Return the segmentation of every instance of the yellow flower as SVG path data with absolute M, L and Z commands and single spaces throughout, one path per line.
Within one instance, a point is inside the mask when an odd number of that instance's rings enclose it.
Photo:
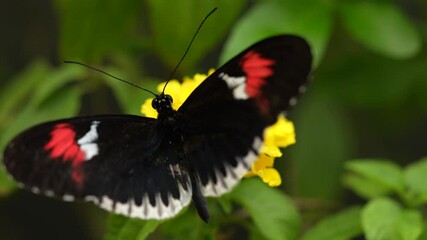
M 281 178 L 279 172 L 273 167 L 275 158 L 283 156 L 279 148 L 284 147 L 295 143 L 295 133 L 293 123 L 289 121 L 283 116 L 279 116 L 277 122 L 273 125 L 267 128 L 264 132 L 264 141 L 258 159 L 252 164 L 251 169 L 245 176 L 246 177 L 258 176 L 271 187 L 279 186 L 281 183 Z M 176 110 L 179 108 L 191 93 L 201 82 L 215 71 L 211 68 L 206 76 L 206 74 L 195 74 L 193 78 L 184 77 L 184 79 L 182 83 L 176 80 L 170 80 L 164 93 L 171 95 L 174 99 L 172 107 Z M 157 118 L 157 111 L 152 108 L 151 103 L 153 99 L 149 97 L 141 107 L 141 112 L 148 117 Z M 163 82 L 157 86 L 158 92 L 162 92 L 165 82 Z
M 276 123 L 268 128 L 264 131 L 264 141 L 258 159 L 251 165 L 251 171 L 244 176 L 249 177 L 257 175 L 267 184 L 272 187 L 279 186 L 281 183 L 281 179 L 280 175 L 277 170 L 273 168 L 275 157 L 282 157 L 282 153 L 278 147 L 285 147 L 295 143 L 295 133 L 293 123 L 287 120 L 284 116 L 280 115 Z

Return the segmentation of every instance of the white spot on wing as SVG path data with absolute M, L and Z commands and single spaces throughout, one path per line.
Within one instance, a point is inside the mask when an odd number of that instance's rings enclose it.
M 85 152 L 85 160 L 89 160 L 98 154 L 98 145 L 95 143 L 88 143 L 80 146 L 81 150 Z
M 112 211 L 113 209 L 113 200 L 106 196 L 103 196 L 101 200 L 100 207 L 108 211 Z
M 238 165 L 234 167 L 229 164 L 225 164 L 226 176 L 224 176 L 217 170 L 215 170 L 217 180 L 217 184 L 212 181 L 209 181 L 206 186 L 202 186 L 202 191 L 203 195 L 208 196 L 218 196 L 230 191 L 240 180 L 243 176 L 249 169 L 252 163 L 258 158 L 258 154 L 254 150 L 258 152 L 262 145 L 262 139 L 259 137 L 255 137 L 253 142 L 252 147 L 245 156 L 237 158 Z
M 92 202 L 96 204 L 100 203 L 99 202 L 99 199 L 95 196 L 89 195 L 90 196 L 86 196 L 84 199 L 84 201 Z
M 185 190 L 179 183 L 178 185 L 180 195 L 179 199 L 174 199 L 170 193 L 168 195 L 168 205 L 166 206 L 163 202 L 159 193 L 156 194 L 155 199 L 155 203 L 153 207 L 150 202 L 149 198 L 147 194 L 144 195 L 141 204 L 137 206 L 135 199 L 130 199 L 125 203 L 114 202 L 113 200 L 106 196 L 103 196 L 101 202 L 99 206 L 104 209 L 108 211 L 112 211 L 118 214 L 121 214 L 129 217 L 145 219 L 163 219 L 170 218 L 174 216 L 179 213 L 182 209 L 190 203 L 191 199 L 191 189 Z M 89 200 L 86 196 L 85 200 Z
M 40 193 L 40 189 L 37 187 L 31 187 L 30 191 L 31 189 L 31 193 L 32 192 L 35 194 L 39 194 Z
M 44 194 L 49 197 L 53 197 L 54 196 L 54 192 L 51 190 L 46 190 Z
M 233 92 L 233 96 L 237 99 L 248 99 L 249 97 L 246 92 L 245 89 L 246 77 L 242 76 L 240 77 L 236 77 L 228 76 L 230 75 L 224 73 L 220 73 L 219 76 L 219 77 L 225 81 L 229 89 L 231 89 Z
M 74 196 L 69 194 L 64 194 L 66 195 L 62 195 L 64 196 L 62 197 L 64 201 L 70 202 L 75 200 Z
M 163 213 L 163 209 L 165 206 L 162 201 L 161 198 L 160 194 L 156 194 L 156 199 L 155 197 L 156 201 L 157 211 L 159 218 L 162 218 Z
M 132 211 L 130 212 L 129 216 L 135 218 L 143 218 L 138 216 L 144 216 L 144 211 L 143 213 L 144 206 L 143 208 L 144 204 L 143 204 L 140 206 L 137 205 L 135 199 L 132 199 L 130 202 Z
M 85 160 L 89 160 L 98 154 L 99 149 L 97 143 L 94 142 L 98 139 L 98 135 L 97 128 L 100 122 L 98 121 L 93 121 L 90 128 L 89 132 L 87 132 L 84 136 L 80 138 L 77 142 L 79 144 L 80 148 L 85 154 Z
M 291 106 L 295 106 L 297 102 L 298 101 L 296 97 L 292 97 L 289 101 L 289 105 Z
M 240 99 L 244 100 L 249 98 L 249 97 L 246 92 L 245 89 L 245 85 L 243 84 L 240 85 L 233 89 L 233 95 L 236 99 Z
M 125 203 L 116 202 L 114 208 L 115 206 L 114 212 L 119 214 L 126 215 L 128 214 L 130 205 L 129 202 Z

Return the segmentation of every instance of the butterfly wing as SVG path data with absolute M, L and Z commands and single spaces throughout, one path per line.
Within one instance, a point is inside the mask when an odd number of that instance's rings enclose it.
M 180 149 L 170 146 L 165 146 L 164 135 L 157 127 L 155 119 L 126 115 L 109 115 L 105 116 L 86 117 L 66 119 L 42 124 L 29 129 L 18 136 L 7 146 L 4 156 L 4 164 L 9 173 L 19 182 L 34 192 L 52 196 L 61 197 L 65 200 L 81 199 L 93 201 L 104 209 L 128 216 L 149 219 L 162 219 L 176 215 L 184 206 L 188 205 L 191 199 L 191 184 L 185 166 L 182 166 L 182 159 L 178 159 Z
M 299 37 L 287 35 L 283 35 L 266 39 L 250 47 L 225 64 L 211 75 L 191 94 L 178 111 L 183 115 L 184 121 L 183 131 L 186 151 L 190 164 L 200 181 L 203 194 L 207 196 L 217 196 L 229 191 L 247 171 L 256 159 L 262 143 L 264 129 L 274 123 L 280 113 L 285 113 L 289 107 L 296 103 L 298 95 L 304 91 L 304 86 L 308 81 L 312 59 L 309 46 L 305 40 Z

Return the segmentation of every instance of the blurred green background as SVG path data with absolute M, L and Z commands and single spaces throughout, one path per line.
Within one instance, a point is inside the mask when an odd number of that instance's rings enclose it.
M 178 79 L 198 73 L 206 73 L 210 67 L 217 67 L 250 44 L 269 36 L 286 33 L 302 35 L 310 42 L 314 55 L 313 82 L 289 117 L 296 125 L 297 144 L 286 149 L 283 159 L 276 160 L 276 168 L 282 173 L 283 183 L 278 189 L 298 212 L 292 234 L 282 239 L 296 239 L 311 230 L 319 220 L 349 206 L 362 205 L 367 201 L 353 191 L 352 184 L 345 184 L 345 163 L 352 159 L 388 159 L 398 165 L 405 166 L 427 155 L 426 141 L 427 131 L 427 52 L 424 47 L 427 39 L 427 2 L 423 0 L 373 0 L 369 1 L 335 0 L 217 0 L 183 0 L 177 1 L 155 0 L 39 0 L 3 1 L 0 6 L 0 150 L 16 134 L 27 127 L 47 120 L 82 115 L 125 112 L 139 115 L 140 106 L 149 95 L 143 92 L 89 70 L 73 65 L 62 64 L 62 60 L 76 60 L 92 65 L 154 91 L 158 82 L 167 80 L 204 16 L 214 7 L 218 7 L 217 12 L 204 25 L 176 75 Z M 120 225 L 125 219 L 110 219 L 107 228 L 107 214 L 89 204 L 69 204 L 39 196 L 20 190 L 0 171 L 0 239 L 100 239 L 116 224 Z M 259 232 L 224 215 L 215 220 L 215 207 L 230 204 L 222 198 L 209 200 L 214 213 L 213 223 L 206 225 L 190 214 L 181 216 L 179 221 L 165 222 L 151 235 L 150 239 L 210 239 L 233 239 L 237 236 L 244 239 L 276 239 L 261 229 L 262 221 L 253 223 L 260 228 Z M 340 239 L 363 239 L 360 231 Z M 249 206 L 236 196 L 234 204 Z M 127 232 L 121 239 L 136 239 Z M 146 230 L 158 225 L 142 224 Z M 254 180 L 243 180 L 255 186 Z M 187 234 L 190 225 L 194 234 Z M 245 186 L 238 190 L 244 195 Z

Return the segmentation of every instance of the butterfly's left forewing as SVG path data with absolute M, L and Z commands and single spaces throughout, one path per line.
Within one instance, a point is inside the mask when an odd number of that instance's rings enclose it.
M 76 118 L 60 120 L 39 125 L 29 129 L 18 136 L 7 146 L 4 156 L 5 165 L 9 173 L 19 182 L 34 192 L 52 196 L 61 197 L 65 200 L 79 199 L 92 201 L 107 210 L 133 217 L 148 219 L 161 219 L 171 217 L 177 214 L 184 206 L 188 205 L 191 199 L 191 185 L 186 171 L 187 167 L 182 165 L 182 161 L 175 152 L 183 150 L 165 145 L 163 132 L 157 128 L 155 119 L 124 115 L 109 115 L 103 116 Z

